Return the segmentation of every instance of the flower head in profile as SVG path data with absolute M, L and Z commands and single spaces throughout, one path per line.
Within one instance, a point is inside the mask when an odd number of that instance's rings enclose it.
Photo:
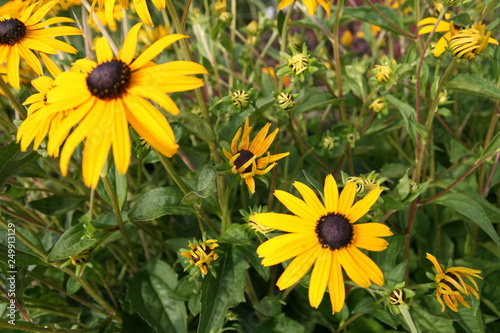
M 217 240 L 213 239 L 209 239 L 205 241 L 194 241 L 189 243 L 190 250 L 187 252 L 181 252 L 182 256 L 189 259 L 190 266 L 195 267 L 200 270 L 203 275 L 206 275 L 208 272 L 208 267 L 213 261 L 217 260 L 219 256 L 215 253 L 214 249 L 218 247 Z M 190 268 L 188 266 L 186 269 Z
M 453 267 L 447 268 L 444 272 L 438 261 L 433 255 L 426 253 L 426 258 L 430 260 L 433 264 L 437 273 L 434 278 L 437 285 L 436 294 L 436 298 L 442 307 L 442 311 L 444 312 L 447 305 L 453 311 L 458 312 L 458 308 L 459 302 L 466 307 L 470 309 L 470 305 L 464 300 L 463 295 L 467 296 L 471 294 L 477 299 L 479 299 L 478 293 L 479 289 L 477 284 L 473 278 L 474 277 L 481 279 L 483 278 L 479 275 L 482 271 L 463 267 Z
M 302 0 L 302 1 L 306 7 L 310 15 L 314 15 L 317 9 L 318 5 L 321 5 L 324 9 L 330 18 L 331 12 L 331 6 L 329 2 L 330 1 L 322 0 Z M 281 10 L 286 7 L 292 4 L 295 0 L 281 0 L 276 9 Z
M 73 71 L 60 73 L 54 80 L 52 89 L 47 92 L 47 104 L 24 121 L 41 124 L 44 118 L 51 117 L 57 113 L 75 109 L 65 117 L 48 141 L 47 151 L 54 156 L 65 141 L 60 157 L 60 167 L 63 175 L 67 175 L 70 158 L 77 146 L 85 140 L 82 162 L 83 183 L 92 188 L 96 187 L 110 149 L 112 149 L 116 168 L 122 175 L 127 171 L 131 156 L 131 143 L 129 131 L 129 124 L 153 147 L 165 156 L 170 157 L 177 152 L 178 145 L 176 144 L 173 131 L 165 117 L 149 100 L 154 102 L 175 116 L 180 110 L 167 94 L 194 89 L 203 85 L 204 80 L 186 75 L 208 73 L 203 66 L 189 61 L 174 61 L 158 65 L 150 61 L 165 48 L 174 42 L 187 36 L 176 34 L 166 36 L 158 40 L 138 56 L 134 58 L 138 32 L 142 24 L 136 24 L 126 36 L 123 47 L 115 57 L 108 43 L 104 38 L 97 39 L 95 47 L 97 56 L 97 63 L 86 58 L 75 61 Z M 18 133 L 18 141 L 22 139 Z
M 51 54 L 55 54 L 59 51 L 70 53 L 77 53 L 76 49 L 70 45 L 54 38 L 59 36 L 82 35 L 81 31 L 75 27 L 63 26 L 51 27 L 47 28 L 48 25 L 59 23 L 75 22 L 74 20 L 64 17 L 55 17 L 42 21 L 46 15 L 50 10 L 59 1 L 51 1 L 36 9 L 39 3 L 36 3 L 26 8 L 18 19 L 6 14 L 0 18 L 0 63 L 7 63 L 7 76 L 9 84 L 16 89 L 20 89 L 19 72 L 20 59 L 23 58 L 32 69 L 39 75 L 43 75 L 43 70 L 40 61 L 33 51 Z
M 485 50 L 489 43 L 497 45 L 500 43 L 491 37 L 491 31 L 486 32 L 486 26 L 480 23 L 474 25 L 470 28 L 457 31 L 451 36 L 449 43 L 449 47 L 453 55 L 459 58 L 466 58 L 473 59 L 478 54 Z
M 254 176 L 259 175 L 263 175 L 267 173 L 275 166 L 277 161 L 289 155 L 289 152 L 272 155 L 268 152 L 269 148 L 280 129 L 275 129 L 271 134 L 267 135 L 272 123 L 267 123 L 259 132 L 251 142 L 250 139 L 250 133 L 252 129 L 249 125 L 249 118 L 247 117 L 243 128 L 239 128 L 231 143 L 231 153 L 223 149 L 224 154 L 229 160 L 232 172 L 236 174 L 239 173 L 244 180 L 252 194 L 255 192 L 255 183 Z M 266 156 L 258 158 L 266 153 L 267 152 Z
M 310 188 L 297 180 L 293 185 L 303 198 L 303 200 L 285 191 L 278 190 L 273 194 L 294 215 L 274 213 L 254 214 L 252 220 L 265 226 L 281 230 L 288 233 L 273 238 L 263 243 L 257 250 L 258 257 L 263 257 L 262 264 L 266 266 L 272 266 L 296 257 L 287 267 L 277 282 L 277 286 L 283 290 L 296 284 L 314 264 L 309 285 L 309 300 L 311 306 L 317 308 L 322 300 L 327 286 L 328 286 L 333 313 L 341 311 L 345 300 L 345 293 L 342 267 L 353 282 L 367 289 L 372 282 L 380 286 L 384 285 L 384 278 L 381 269 L 359 248 L 371 251 L 381 251 L 387 248 L 388 242 L 380 237 L 392 236 L 392 232 L 387 226 L 380 223 L 355 223 L 365 215 L 380 196 L 382 189 L 378 187 L 369 192 L 364 198 L 355 203 L 356 185 L 349 181 L 339 196 L 336 180 L 331 175 L 327 175 L 324 186 L 324 205 Z

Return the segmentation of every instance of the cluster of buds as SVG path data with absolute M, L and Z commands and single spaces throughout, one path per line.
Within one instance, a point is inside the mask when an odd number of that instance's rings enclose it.
M 302 82 L 304 82 L 306 73 L 314 73 L 320 70 L 320 68 L 324 68 L 325 66 L 317 62 L 315 58 L 311 58 L 311 57 L 307 50 L 306 44 L 303 44 L 302 52 L 298 52 L 292 44 L 288 44 L 292 53 L 291 55 L 280 51 L 280 55 L 287 60 L 287 64 L 282 64 L 276 74 L 280 76 L 287 75 L 291 75 L 293 79 L 298 78 Z

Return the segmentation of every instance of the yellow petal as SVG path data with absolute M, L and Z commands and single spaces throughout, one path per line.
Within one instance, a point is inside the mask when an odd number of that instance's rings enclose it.
M 327 283 L 329 280 L 332 269 L 332 251 L 328 249 L 321 248 L 319 255 L 316 261 L 312 272 L 311 277 L 309 288 L 309 300 L 312 307 L 316 308 L 320 305 L 324 295 Z
M 338 256 L 336 251 L 331 251 L 332 260 L 330 277 L 328 283 L 330 299 L 332 306 L 332 313 L 340 312 L 342 310 L 345 300 L 345 289 L 342 268 L 340 264 Z
M 435 257 L 429 253 L 426 253 L 426 258 L 430 260 L 433 264 L 438 274 L 439 273 L 443 273 L 442 269 L 439 263 Z
M 355 259 L 347 249 L 345 248 L 336 251 L 340 263 L 344 269 L 351 280 L 360 286 L 364 288 L 368 288 L 371 284 L 369 278 L 365 272 L 357 263 Z
M 153 24 L 147 5 L 146 0 L 133 0 L 134 6 L 138 15 L 142 22 L 149 26 L 153 26 Z
M 369 279 L 379 286 L 384 285 L 384 277 L 382 272 L 378 266 L 373 260 L 363 253 L 357 248 L 353 246 L 351 246 L 346 249 L 348 250 L 357 263 L 360 269 L 365 271 Z
M 117 99 L 113 108 L 108 112 L 112 112 L 113 119 L 111 120 L 113 125 L 113 133 L 112 141 L 113 155 L 117 171 L 121 174 L 125 174 L 130 163 L 131 153 L 131 143 L 128 124 L 125 114 L 125 109 L 121 100 Z
M 274 213 L 260 213 L 252 216 L 251 220 L 265 226 L 280 230 L 287 232 L 308 233 L 314 233 L 316 225 L 313 221 L 304 219 L 300 217 L 286 214 Z
M 317 245 L 317 238 L 312 234 L 289 233 L 275 237 L 263 243 L 257 250 L 258 257 L 264 257 L 261 263 L 265 266 L 270 266 L 278 264 L 295 257 Z
M 173 43 L 179 40 L 184 38 L 188 38 L 189 36 L 178 34 L 171 34 L 160 39 L 154 43 L 150 46 L 143 52 L 137 58 L 131 65 L 131 70 L 136 70 L 138 69 L 158 55 L 162 51 L 167 47 Z
M 275 197 L 291 212 L 296 215 L 306 220 L 313 222 L 317 222 L 321 216 L 314 213 L 306 203 L 302 200 L 287 192 L 279 190 L 276 190 L 274 193 Z
M 379 187 L 376 187 L 369 192 L 365 197 L 354 204 L 345 214 L 348 219 L 350 223 L 354 223 L 357 221 L 367 213 L 373 205 L 378 199 L 383 190 Z
M 124 42 L 122 48 L 119 52 L 117 58 L 121 60 L 125 63 L 128 64 L 132 63 L 136 51 L 137 43 L 137 39 L 138 33 L 143 23 L 137 23 L 128 32 Z
M 326 210 L 329 213 L 334 213 L 338 211 L 338 196 L 339 198 L 338 188 L 336 182 L 334 178 L 330 173 L 326 177 L 324 187 L 324 195 Z
M 292 286 L 296 283 L 305 275 L 312 265 L 316 260 L 319 254 L 321 248 L 320 246 L 316 246 L 301 254 L 295 258 L 285 270 L 277 282 L 277 286 L 282 290 L 283 290 Z
M 339 201 L 339 205 L 337 213 L 343 214 L 345 215 L 349 210 L 351 208 L 355 198 L 356 194 L 356 187 L 354 183 L 349 181 L 341 192 Z
M 318 198 L 316 194 L 306 185 L 300 182 L 296 181 L 292 184 L 295 187 L 311 210 L 313 210 L 315 216 L 323 216 L 327 214 L 327 212 L 325 208 Z
M 100 37 L 102 38 L 97 38 L 97 40 L 95 44 L 95 49 L 97 57 L 97 63 L 100 64 L 102 63 L 111 61 L 114 57 L 113 53 L 105 37 Z

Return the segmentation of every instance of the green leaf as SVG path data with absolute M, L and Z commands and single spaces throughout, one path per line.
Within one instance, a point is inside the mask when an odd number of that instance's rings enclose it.
M 349 7 L 344 8 L 343 14 L 351 16 L 355 18 L 369 23 L 377 26 L 385 30 L 398 34 L 401 34 L 384 19 L 370 6 Z M 400 18 L 397 14 L 397 12 L 388 7 L 377 4 L 377 8 L 387 17 L 399 27 L 404 30 L 402 22 Z
M 472 24 L 473 23 L 468 13 L 462 13 L 461 14 L 454 16 L 450 19 L 455 25 L 459 25 L 465 27 L 466 27 Z
M 1 147 L 0 148 L 0 189 L 2 189 L 6 182 L 14 175 L 36 160 L 40 155 L 33 151 L 28 153 L 20 151 L 20 147 L 16 142 L 11 142 Z
M 254 305 L 254 308 L 261 313 L 265 315 L 270 317 L 274 317 L 280 314 L 282 310 L 282 304 L 279 297 L 276 295 L 267 295 L 258 303 Z
M 120 209 L 122 209 L 126 201 L 128 192 L 128 186 L 126 176 L 126 174 L 120 175 L 114 166 L 109 170 L 107 177 L 111 184 L 117 198 Z M 109 204 L 112 205 L 112 203 L 102 181 L 99 182 L 96 190 L 101 198 Z
M 216 188 L 215 179 L 217 172 L 214 166 L 208 164 L 203 166 L 197 176 L 196 183 L 196 190 L 200 197 L 205 198 L 216 192 Z
M 493 55 L 492 63 L 494 79 L 497 81 L 500 80 L 500 47 L 495 47 L 495 49 Z
M 340 103 L 341 99 L 337 98 L 333 98 L 331 94 L 315 88 L 311 88 L 308 92 L 306 96 L 297 107 L 295 112 L 299 113 L 303 113 L 309 111 L 316 110 L 320 110 L 324 109 L 327 105 L 335 105 Z
M 207 274 L 203 280 L 201 302 L 202 306 L 198 329 L 197 333 L 204 333 L 219 332 L 224 324 L 227 310 L 245 301 L 243 290 L 245 285 L 245 276 L 248 265 L 242 256 L 235 251 L 232 251 L 231 247 L 226 247 L 226 254 L 220 262 L 217 268 L 217 279 L 211 274 Z
M 181 122 L 184 127 L 191 133 L 197 136 L 207 142 L 210 143 L 215 141 L 215 139 L 212 131 L 206 120 L 197 115 L 193 113 L 187 112 L 180 112 L 175 119 Z
M 58 215 L 62 215 L 80 206 L 80 204 L 86 200 L 86 198 L 71 197 L 69 196 L 54 195 L 49 197 L 36 200 L 29 202 L 27 206 L 29 208 L 35 209 L 47 215 L 55 216 Z
M 219 243 L 242 244 L 250 241 L 253 237 L 253 233 L 247 224 L 242 224 L 232 223 L 229 227 L 219 239 Z
M 261 264 L 261 259 L 258 258 L 256 251 L 259 245 L 254 242 L 247 242 L 245 244 L 233 247 L 237 250 L 241 252 L 251 265 L 265 281 L 268 281 L 270 277 L 270 271 L 269 267 L 266 267 Z
M 457 318 L 459 323 L 464 330 L 469 333 L 481 333 L 485 332 L 483 320 L 483 316 L 479 307 L 480 301 L 476 299 L 471 295 L 467 296 L 464 296 L 465 301 L 472 307 L 468 308 L 461 306 L 458 307 L 458 313 L 453 313 L 453 316 Z
M 447 193 L 442 196 L 430 202 L 437 203 L 453 209 L 466 217 L 483 229 L 492 239 L 496 244 L 496 245 L 500 247 L 500 238 L 484 210 L 480 204 L 466 194 L 460 193 Z
M 398 108 L 403 118 L 406 125 L 406 129 L 411 139 L 416 143 L 417 129 L 416 113 L 413 107 L 390 94 L 384 96 L 386 101 Z
M 107 232 L 103 232 L 97 231 L 94 239 L 82 239 L 82 236 L 85 234 L 84 223 L 79 223 L 64 232 L 64 233 L 59 239 L 50 252 L 48 257 L 48 261 L 57 261 L 63 259 L 67 259 L 69 256 L 77 254 L 84 250 L 93 246 L 99 241 L 107 236 L 109 234 Z
M 453 327 L 453 320 L 437 316 L 428 312 L 422 307 L 417 306 L 411 308 L 411 313 L 413 320 L 420 332 L 446 333 L 454 333 L 455 331 Z
M 183 196 L 182 192 L 176 188 L 170 187 L 161 187 L 149 191 L 140 197 L 128 213 L 128 217 L 129 221 L 146 221 L 158 218 L 165 215 L 195 215 L 194 211 L 192 207 L 184 206 L 181 204 Z
M 487 80 L 480 75 L 472 74 L 460 74 L 445 84 L 445 88 L 451 90 L 463 93 L 481 97 L 485 98 L 500 99 L 500 89 L 492 82 Z
M 274 318 L 272 332 L 275 333 L 301 333 L 305 332 L 305 327 L 297 321 L 288 317 L 283 313 L 280 314 Z
M 38 254 L 37 254 L 30 248 L 18 239 L 16 237 L 15 244 L 15 264 L 18 266 L 23 266 L 32 265 L 45 264 L 43 260 L 41 260 Z M 29 229 L 24 228 L 17 226 L 15 228 L 15 233 L 21 234 L 23 236 L 34 245 L 38 248 L 45 252 L 44 246 L 38 236 L 34 232 Z M 8 233 L 7 230 L 2 228 L 0 231 L 0 238 L 2 241 L 5 240 L 5 243 L 0 244 L 0 253 L 3 253 L 0 257 L 0 262 L 6 262 L 10 259 L 7 254 L 8 252 L 8 248 L 7 244 L 8 238 L 6 237 L 11 237 L 13 233 L 10 229 Z
M 153 260 L 145 263 L 144 267 L 129 281 L 128 285 L 126 298 L 131 312 L 139 314 L 148 324 L 159 332 L 176 332 L 178 333 L 187 332 L 187 318 L 186 309 L 184 303 L 171 298 L 170 294 L 177 284 L 177 275 L 173 269 L 166 263 L 158 260 Z
M 493 153 L 499 149 L 500 147 L 500 132 L 498 132 L 490 142 L 486 148 L 481 153 L 481 154 L 478 159 L 480 159 L 488 155 Z

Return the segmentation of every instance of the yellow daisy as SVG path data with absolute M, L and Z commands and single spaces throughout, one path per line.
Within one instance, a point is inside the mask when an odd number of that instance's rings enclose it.
M 187 36 L 176 34 L 166 36 L 154 43 L 139 56 L 134 58 L 138 32 L 142 24 L 140 23 L 132 27 L 125 39 L 123 47 L 115 58 L 110 47 L 104 38 L 98 38 L 95 46 L 97 57 L 97 62 L 82 58 L 73 64 L 78 71 L 60 73 L 53 82 L 54 87 L 47 92 L 47 105 L 36 112 L 38 121 L 44 117 L 51 117 L 57 113 L 75 109 L 61 123 L 52 135 L 47 145 L 49 154 L 56 155 L 61 145 L 66 141 L 61 152 L 60 167 L 63 175 L 67 174 L 69 161 L 78 144 L 85 140 L 82 162 L 82 171 L 84 183 L 90 187 L 95 188 L 99 180 L 100 172 L 104 165 L 109 151 L 112 147 L 114 160 L 118 171 L 122 174 L 126 172 L 130 163 L 131 145 L 128 125 L 130 124 L 150 145 L 166 156 L 170 157 L 177 152 L 178 146 L 175 141 L 174 134 L 167 120 L 162 114 L 148 99 L 153 101 L 174 115 L 179 113 L 179 109 L 167 93 L 185 91 L 203 86 L 203 79 L 187 76 L 193 74 L 207 74 L 205 67 L 190 61 L 174 61 L 158 65 L 150 61 L 165 48 L 174 42 Z M 68 136 L 69 131 L 76 126 L 73 132 Z M 27 117 L 26 122 L 34 121 Z
M 97 4 L 100 10 L 104 8 L 106 20 L 111 30 L 112 29 L 116 29 L 115 15 L 114 11 L 116 11 L 114 7 L 116 0 L 94 0 L 92 4 L 92 10 Z M 139 17 L 143 23 L 149 26 L 154 26 L 152 19 L 148 9 L 148 5 L 146 0 L 133 0 L 134 7 Z M 166 4 L 165 0 L 150 0 L 158 10 L 164 10 Z M 129 6 L 129 0 L 119 0 L 119 3 L 122 8 L 126 10 Z
M 470 306 L 464 299 L 462 295 L 467 295 L 472 294 L 476 299 L 480 299 L 478 293 L 479 289 L 476 282 L 472 277 L 482 279 L 481 275 L 477 275 L 482 271 L 463 267 L 451 267 L 443 271 L 438 261 L 433 255 L 426 253 L 426 258 L 432 262 L 437 272 L 435 276 L 435 281 L 437 285 L 436 298 L 442 307 L 442 311 L 445 312 L 445 304 L 453 311 L 458 312 L 458 302 L 470 309 Z M 474 286 L 474 288 L 463 280 L 464 278 L 468 279 Z M 442 296 L 445 302 L 441 299 Z
M 249 118 L 247 117 L 245 123 L 244 128 L 239 128 L 232 141 L 231 146 L 231 153 L 223 149 L 223 153 L 229 160 L 233 173 L 239 173 L 244 180 L 252 194 L 255 192 L 255 181 L 253 177 L 256 175 L 263 175 L 267 173 L 277 164 L 276 161 L 289 155 L 289 152 L 272 155 L 267 151 L 280 129 L 275 129 L 272 133 L 267 136 L 271 123 L 267 123 L 259 132 L 250 144 L 250 133 L 253 127 L 249 127 Z M 258 158 L 267 152 L 267 156 L 257 159 Z
M 350 279 L 361 287 L 368 288 L 372 282 L 380 286 L 384 284 L 383 272 L 369 257 L 359 250 L 360 248 L 372 251 L 381 251 L 387 248 L 388 242 L 380 237 L 392 236 L 392 232 L 387 226 L 380 223 L 372 223 L 354 224 L 367 212 L 380 196 L 382 189 L 377 187 L 368 193 L 364 198 L 353 204 L 356 194 L 356 185 L 352 182 L 348 182 L 340 195 L 335 180 L 331 174 L 325 178 L 324 191 L 324 206 L 310 187 L 300 182 L 294 182 L 293 186 L 302 195 L 303 200 L 289 193 L 278 190 L 273 195 L 295 215 L 272 213 L 264 213 L 253 215 L 252 220 L 265 226 L 281 230 L 288 233 L 273 238 L 260 245 L 257 252 L 264 266 L 272 266 L 296 257 L 287 267 L 277 282 L 277 286 L 283 290 L 296 284 L 308 271 L 314 263 L 309 286 L 309 300 L 311 306 L 316 308 L 321 304 L 327 284 L 329 291 L 333 313 L 341 311 L 345 300 L 344 281 L 342 271 L 342 266 Z
M 499 42 L 491 37 L 491 31 L 486 32 L 486 25 L 479 23 L 468 29 L 463 29 L 454 33 L 449 42 L 450 49 L 454 56 L 461 58 L 466 58 L 473 59 L 478 54 L 482 52 L 490 43 L 498 46 Z
M 61 26 L 46 28 L 49 25 L 57 23 L 70 22 L 74 22 L 74 20 L 64 17 L 54 17 L 41 22 L 47 13 L 59 1 L 51 1 L 44 5 L 34 12 L 38 3 L 32 5 L 25 9 L 19 19 L 7 15 L 0 17 L 0 63 L 6 63 L 8 68 L 7 73 L 8 80 L 12 87 L 19 89 L 19 70 L 20 58 L 23 58 L 34 71 L 39 75 L 43 75 L 43 70 L 40 61 L 33 51 L 37 51 L 50 54 L 55 54 L 59 51 L 71 53 L 76 53 L 77 51 L 73 46 L 52 37 L 75 35 L 82 35 L 81 31 L 75 27 Z
M 318 6 L 318 4 L 322 6 L 327 13 L 329 18 L 331 14 L 331 7 L 330 3 L 324 0 L 302 0 L 302 1 L 306 7 L 310 15 L 314 15 Z M 277 9 L 280 10 L 292 4 L 295 0 L 281 0 L 281 1 L 278 5 Z
M 69 111 L 59 112 L 46 116 L 44 112 L 36 113 L 41 109 L 47 105 L 47 94 L 54 86 L 54 79 L 47 76 L 42 76 L 30 81 L 38 92 L 27 98 L 23 105 L 30 105 L 28 108 L 28 119 L 22 123 L 17 132 L 17 141 L 20 142 L 21 150 L 26 151 L 31 142 L 34 142 L 33 149 L 38 149 L 41 143 L 49 132 L 49 140 L 53 137 L 60 125 L 63 119 L 68 115 Z M 63 72 L 46 54 L 41 54 L 45 65 L 49 72 L 54 78 Z M 58 157 L 59 149 L 50 154 L 54 157 Z

